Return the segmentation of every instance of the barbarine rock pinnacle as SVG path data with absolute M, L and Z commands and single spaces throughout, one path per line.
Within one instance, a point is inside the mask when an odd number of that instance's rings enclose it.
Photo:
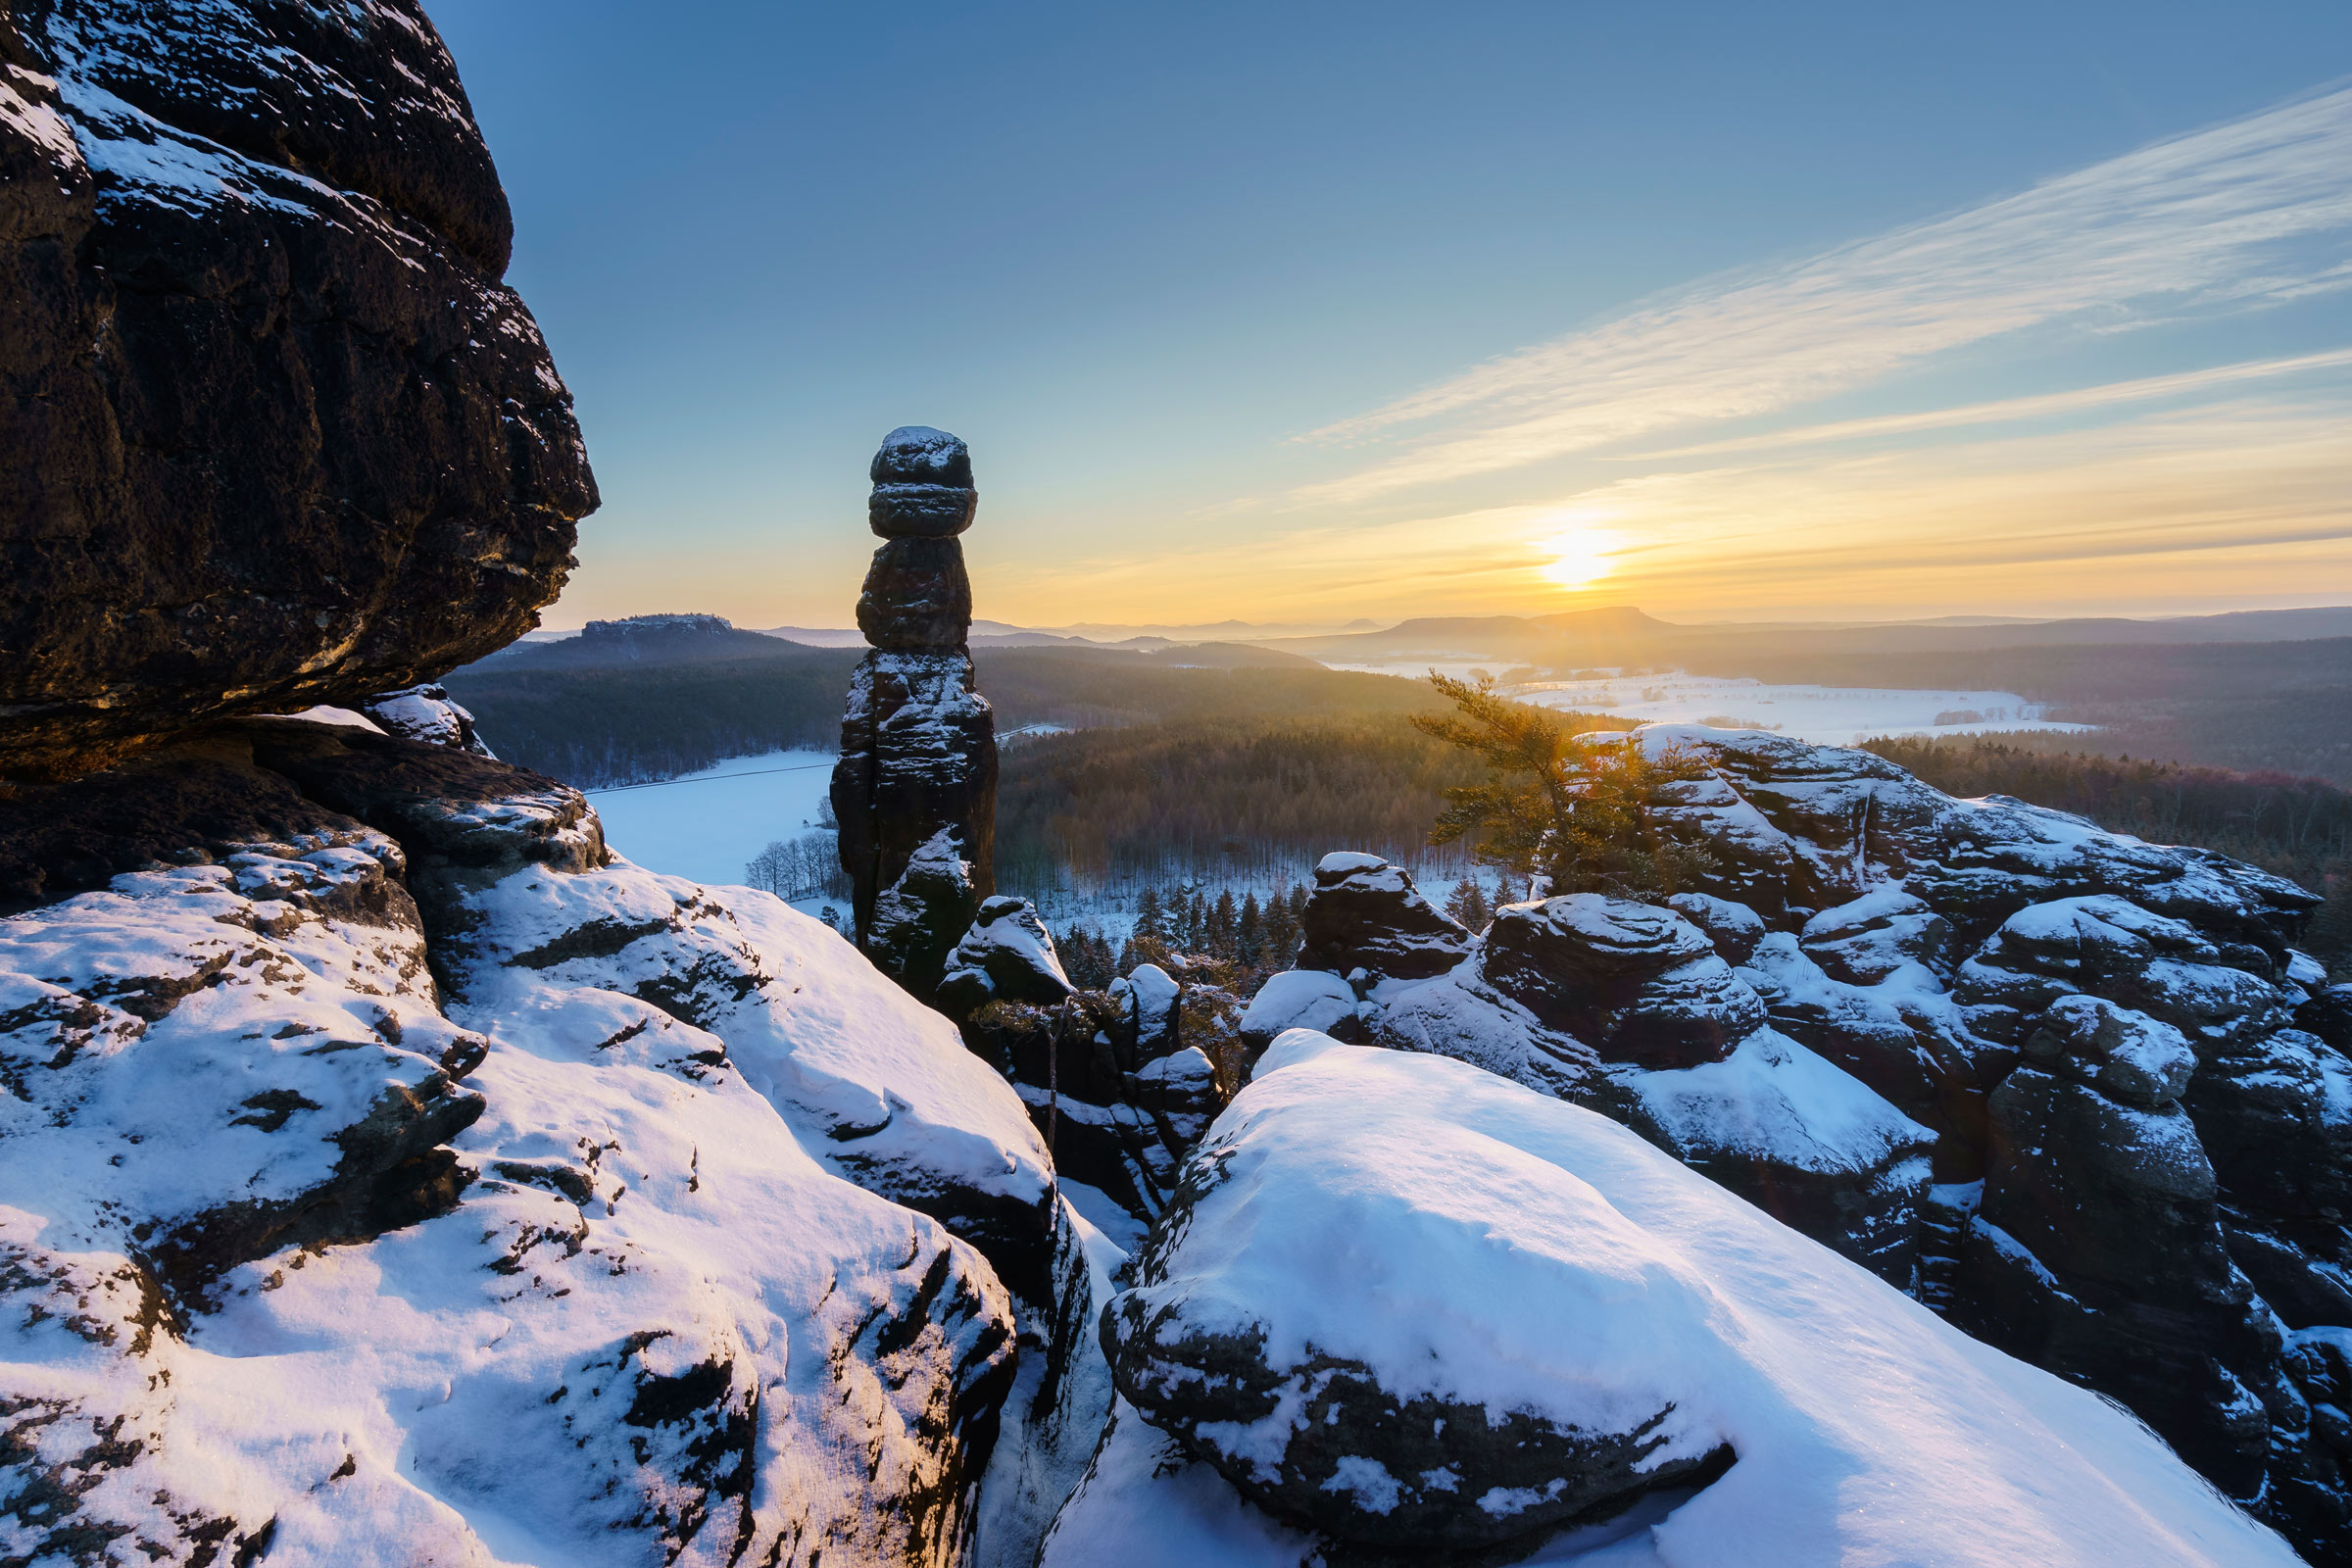
M 994 887 L 993 841 L 997 754 L 991 709 L 978 692 L 967 644 L 972 601 L 959 539 L 977 510 L 968 450 L 961 439 L 926 426 L 906 426 L 889 433 L 873 461 L 869 525 L 884 541 L 874 556 L 858 607 L 858 622 L 871 649 L 854 672 L 846 704 L 841 754 L 831 784 L 842 864 L 853 881 L 857 941 L 874 962 L 919 1000 L 932 1001 L 952 951 Z

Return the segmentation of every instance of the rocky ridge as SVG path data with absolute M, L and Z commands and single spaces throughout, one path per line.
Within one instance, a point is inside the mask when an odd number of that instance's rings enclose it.
M 1504 907 L 1475 940 L 1440 931 L 1404 873 L 1358 855 L 1328 858 L 1314 898 L 1340 897 L 1347 941 L 1305 944 L 1298 969 L 1268 982 L 1243 1022 L 1253 1043 L 1299 1024 L 1397 1050 L 1450 1056 L 1603 1113 L 1998 1347 L 2125 1401 L 2214 1483 L 2323 1559 L 2352 1541 L 2351 1449 L 2335 1399 L 2345 1388 L 2345 1139 L 2352 1126 L 2352 1060 L 2297 1021 L 2334 1027 L 2333 994 L 2290 942 L 2316 900 L 2293 885 L 2206 852 L 2152 847 L 2016 801 L 1955 802 L 1873 756 L 1760 734 L 1652 725 L 1623 744 L 1690 747 L 1708 760 L 1706 776 L 1669 787 L 1672 830 L 1715 851 L 1716 871 L 1663 907 L 1581 893 Z

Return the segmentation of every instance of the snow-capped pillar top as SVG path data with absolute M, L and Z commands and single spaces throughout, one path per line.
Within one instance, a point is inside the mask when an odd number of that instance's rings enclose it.
M 873 492 L 869 500 L 869 525 L 874 533 L 886 539 L 955 537 L 970 526 L 977 510 L 969 451 L 962 439 L 929 426 L 902 426 L 887 435 L 870 466 Z

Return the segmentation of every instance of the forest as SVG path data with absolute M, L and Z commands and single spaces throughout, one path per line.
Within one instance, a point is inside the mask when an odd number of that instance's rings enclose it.
M 586 789 L 673 777 L 733 757 L 785 749 L 836 749 L 844 693 L 860 649 L 818 649 L 746 634 L 724 657 L 585 664 L 568 662 L 565 644 L 522 645 L 449 674 L 443 684 L 471 712 L 501 757 Z M 1242 726 L 1404 714 L 1428 706 L 1430 694 L 1416 683 L 1388 676 L 1329 670 L 1305 661 L 1261 654 L 1266 662 L 1201 666 L 1177 662 L 1198 652 L 1180 649 L 1171 657 L 1078 649 L 982 649 L 975 651 L 980 685 L 995 708 L 1001 736 L 1041 724 L 1092 730 L 1168 722 Z
M 1315 858 L 1335 847 L 1371 850 L 1443 879 L 1467 865 L 1461 847 L 1426 844 L 1446 789 L 1484 776 L 1472 758 L 1413 729 L 1408 717 L 1438 703 L 1425 684 L 1287 661 L 1200 667 L 1169 659 L 1086 649 L 981 649 L 975 659 L 1005 739 L 998 819 L 998 875 L 1005 888 L 1037 896 L 1080 884 L 1100 889 L 1276 889 L 1304 881 Z M 1869 748 L 1955 795 L 2010 794 L 2157 841 L 2199 845 L 2250 860 L 2329 896 L 2309 941 L 2325 962 L 2352 961 L 2352 793 L 2315 774 L 2345 773 L 2351 729 L 2352 674 L 2329 662 L 2352 641 L 2297 644 L 2012 650 L 1878 657 L 1921 662 L 1920 671 L 1881 668 L 1879 675 L 2064 695 L 2118 725 L 2094 737 L 2041 733 L 1872 740 Z M 739 755 L 837 745 L 841 696 L 858 650 L 813 648 L 745 635 L 708 658 L 584 665 L 563 644 L 522 646 L 447 677 L 503 757 L 586 788 L 676 776 Z M 814 890 L 820 858 L 799 845 L 783 847 L 761 876 Z M 2195 765 L 2152 759 L 2214 754 L 2301 759 L 2295 769 Z M 2202 727 L 2216 731 L 2201 747 L 2165 740 Z M 2313 667 L 2278 656 L 2325 653 Z M 1780 678 L 1835 673 L 1789 668 Z

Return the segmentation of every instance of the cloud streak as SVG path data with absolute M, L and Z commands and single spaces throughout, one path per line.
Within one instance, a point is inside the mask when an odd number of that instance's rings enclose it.
M 1306 438 L 1334 443 L 1408 443 L 1357 471 L 1293 491 L 1295 504 L 1357 503 L 1400 490 L 1503 470 L 1692 424 L 1773 415 L 1880 379 L 1933 356 L 2026 328 L 2088 319 L 2113 328 L 2202 310 L 2243 308 L 2352 285 L 2340 247 L 2308 243 L 2352 227 L 2352 88 L 2341 88 L 2135 151 L 1994 202 L 1850 244 L 1794 264 L 1722 277 L 1590 328 L 1490 363 Z

